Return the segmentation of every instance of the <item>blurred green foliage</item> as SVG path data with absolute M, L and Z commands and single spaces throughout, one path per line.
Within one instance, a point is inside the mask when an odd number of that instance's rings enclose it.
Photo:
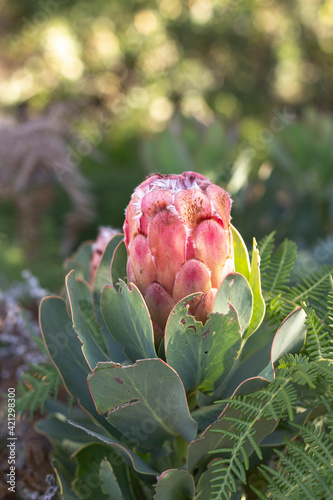
M 332 137 L 333 77 L 333 0 L 112 0 L 79 1 L 71 0 L 50 0 L 40 1 L 0 0 L 0 52 L 0 113 L 21 119 L 37 115 L 53 103 L 62 101 L 78 110 L 74 126 L 103 155 L 101 160 L 84 154 L 79 163 L 80 169 L 92 183 L 97 202 L 97 220 L 81 235 L 81 239 L 95 238 L 98 223 L 121 228 L 124 211 L 133 188 L 149 171 L 172 172 L 194 168 L 227 187 L 234 199 L 233 220 L 248 242 L 253 235 L 259 238 L 276 228 L 278 241 L 287 236 L 307 245 L 332 232 L 332 156 L 330 146 Z M 20 247 L 15 220 L 15 208 L 7 201 L 0 200 L 0 275 L 4 283 L 18 277 L 21 269 L 28 266 L 40 277 L 42 285 L 56 288 L 62 281 L 61 258 L 58 250 L 62 222 L 70 204 L 59 185 L 56 199 L 44 215 L 42 228 L 43 240 L 39 258 L 34 262 L 29 262 Z M 112 126 L 103 128 L 103 115 Z M 311 105 L 313 111 L 305 111 Z
M 39 1 L 1 0 L 1 23 L 7 34 L 1 38 L 2 65 L 1 102 L 4 106 L 16 106 L 25 102 L 36 108 L 44 108 L 46 104 L 64 98 L 90 97 L 99 100 L 114 116 L 117 131 L 125 134 L 161 130 L 176 109 L 207 122 L 216 114 L 225 118 L 241 118 L 245 134 L 255 133 L 256 126 L 262 127 L 262 119 L 268 119 L 277 103 L 300 107 L 310 102 L 321 107 L 331 108 L 333 71 L 331 62 L 333 35 L 332 31 L 333 5 L 331 0 L 293 0 L 289 1 L 261 0 L 162 0 L 95 1 L 51 0 Z

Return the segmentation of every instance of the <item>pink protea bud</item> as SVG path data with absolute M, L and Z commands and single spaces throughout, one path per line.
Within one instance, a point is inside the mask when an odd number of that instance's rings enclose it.
M 127 208 L 124 226 L 125 243 L 128 254 L 128 281 L 133 283 L 139 288 L 145 299 L 155 325 L 155 333 L 162 335 L 171 309 L 180 300 L 191 293 L 200 292 L 204 294 L 200 299 L 191 303 L 190 311 L 199 321 L 206 321 L 208 313 L 212 311 L 217 290 L 225 276 L 234 270 L 232 235 L 230 225 L 231 200 L 227 192 L 200 174 L 188 171 L 180 175 L 167 175 L 153 174 L 137 187 Z
M 90 277 L 91 283 L 93 283 L 96 273 L 98 267 L 102 257 L 103 253 L 112 237 L 121 232 L 116 229 L 109 227 L 99 227 L 98 235 L 95 241 L 92 246 L 92 253 L 90 263 Z

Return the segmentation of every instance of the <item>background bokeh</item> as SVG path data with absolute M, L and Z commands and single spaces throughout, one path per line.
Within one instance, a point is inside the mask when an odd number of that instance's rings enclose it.
M 333 117 L 333 0 L 102 0 L 88 1 L 60 0 L 0 0 L 0 287 L 6 288 L 28 266 L 40 280 L 42 285 L 56 291 L 63 280 L 62 257 L 86 238 L 95 238 L 98 225 L 122 226 L 124 210 L 134 187 L 151 171 L 178 172 L 188 169 L 200 171 L 227 189 L 233 197 L 233 221 L 249 243 L 276 229 L 278 242 L 288 237 L 296 241 L 302 251 L 324 264 L 333 250 Z M 78 192 L 90 192 L 94 196 L 89 210 L 77 193 L 69 192 L 71 182 Z M 80 222 L 66 227 L 73 203 L 82 216 Z M 73 240 L 64 250 L 63 237 L 77 227 Z M 82 178 L 72 178 L 73 170 L 81 172 Z M 8 132 L 8 126 L 16 137 L 15 142 Z M 82 183 L 83 177 L 90 181 L 90 185 Z

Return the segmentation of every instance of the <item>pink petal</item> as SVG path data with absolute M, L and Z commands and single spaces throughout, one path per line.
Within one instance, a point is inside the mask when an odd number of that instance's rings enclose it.
M 221 277 L 221 283 L 227 275 L 235 272 L 234 259 L 230 257 L 228 258 L 227 258 L 224 266 L 223 269 Z
M 148 244 L 155 264 L 157 275 L 157 281 L 171 294 L 173 289 L 174 281 L 177 273 L 185 260 L 186 230 L 179 216 L 166 209 L 155 215 L 149 227 L 148 236 Z
M 186 261 L 194 258 L 195 256 L 195 249 L 194 245 L 193 236 L 190 234 L 187 235 L 186 248 Z
M 163 210 L 172 203 L 173 199 L 172 195 L 169 191 L 160 189 L 156 189 L 147 193 L 143 198 L 141 204 L 141 210 L 143 214 L 141 217 L 140 222 L 141 232 L 146 235 L 148 234 L 148 227 L 153 217 L 159 212 Z
M 200 173 L 192 171 L 186 171 L 181 174 L 181 176 L 182 178 L 191 180 L 192 182 L 196 181 L 201 180 L 207 181 L 208 179 Z
M 136 190 L 144 187 L 150 184 L 156 180 L 162 177 L 161 176 L 160 174 L 153 174 L 149 176 L 136 188 Z
M 220 224 L 214 220 L 207 220 L 200 223 L 194 235 L 195 247 L 195 257 L 204 263 L 211 270 L 211 280 L 213 288 L 219 288 L 223 269 L 229 250 L 228 246 L 229 240 L 229 236 L 228 231 L 223 230 Z
M 129 252 L 132 266 L 136 281 L 136 283 L 140 291 L 144 292 L 148 285 L 156 280 L 156 272 L 152 257 L 148 247 L 148 243 L 146 237 L 140 234 L 134 238 L 134 239 L 129 248 Z
M 207 219 L 211 218 L 211 205 L 209 200 L 207 196 L 200 191 L 192 189 L 188 189 L 183 191 L 178 192 L 175 197 L 174 204 L 176 209 L 180 216 L 183 221 L 188 227 L 193 228 L 201 221 Z
M 137 287 L 137 281 L 136 281 L 132 265 L 130 257 L 128 257 L 127 264 L 127 283 L 134 283 Z
M 135 204 L 137 203 L 137 198 L 134 194 L 129 204 L 126 209 L 126 215 L 124 225 L 123 224 L 124 239 L 127 250 L 135 235 L 139 233 L 139 222 L 136 216 Z
M 203 324 L 207 321 L 207 317 L 208 313 L 212 312 L 213 310 L 215 299 L 217 292 L 217 288 L 212 288 L 206 292 L 201 299 L 195 314 L 195 318 L 197 321 L 201 321 Z
M 217 185 L 211 184 L 207 189 L 206 193 L 212 204 L 213 209 L 217 212 L 218 216 L 221 217 L 225 229 L 227 228 L 230 222 L 231 200 L 227 192 Z
M 176 278 L 173 290 L 173 298 L 176 303 L 186 296 L 196 292 L 206 292 L 211 286 L 210 272 L 204 264 L 198 260 L 192 259 L 184 264 L 177 275 Z
M 144 298 L 148 307 L 152 320 L 158 324 L 163 330 L 166 323 L 169 315 L 171 311 L 175 304 L 172 298 L 160 284 L 155 282 L 149 285 L 144 294 Z

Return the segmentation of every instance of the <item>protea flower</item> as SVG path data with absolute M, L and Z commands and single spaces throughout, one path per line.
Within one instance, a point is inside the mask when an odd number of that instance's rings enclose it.
M 197 173 L 189 171 L 179 175 L 152 175 L 137 187 L 126 210 L 124 229 L 125 242 L 128 254 L 127 271 L 128 282 L 134 283 L 142 293 L 151 314 L 157 338 L 162 336 L 170 311 L 178 301 L 195 292 L 203 292 L 202 297 L 190 303 L 190 312 L 199 320 L 203 322 L 207 319 L 207 314 L 212 311 L 216 293 L 224 277 L 234 270 L 232 235 L 230 227 L 230 215 L 231 201 L 227 192 L 220 187 L 211 183 L 207 178 Z
M 99 229 L 97 238 L 92 246 L 92 253 L 90 263 L 90 279 L 93 284 L 96 273 L 98 267 L 102 257 L 105 249 L 106 249 L 107 245 L 114 235 L 121 233 L 120 231 L 111 227 L 100 226 Z

